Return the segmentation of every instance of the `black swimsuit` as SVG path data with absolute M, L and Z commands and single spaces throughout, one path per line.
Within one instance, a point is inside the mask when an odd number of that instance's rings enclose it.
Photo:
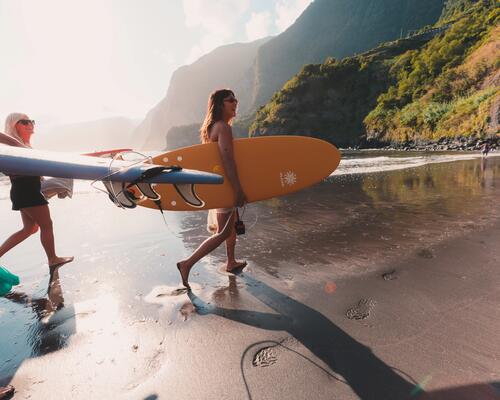
M 41 192 L 41 181 L 39 176 L 16 176 L 10 178 L 12 184 L 10 194 L 13 210 L 18 210 L 29 207 L 44 205 L 49 204 Z

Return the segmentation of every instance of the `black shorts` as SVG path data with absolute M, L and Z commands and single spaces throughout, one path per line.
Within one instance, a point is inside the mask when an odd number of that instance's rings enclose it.
M 19 176 L 15 177 L 11 177 L 11 188 L 10 195 L 12 203 L 12 210 L 18 210 L 29 207 L 44 205 L 49 204 L 41 192 L 41 184 L 40 177 L 34 176 Z

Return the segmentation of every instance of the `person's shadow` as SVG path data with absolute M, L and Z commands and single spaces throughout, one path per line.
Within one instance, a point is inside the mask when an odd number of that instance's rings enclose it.
M 367 347 L 354 339 L 319 312 L 285 295 L 244 273 L 240 273 L 239 278 L 246 284 L 248 292 L 278 313 L 264 313 L 246 310 L 228 309 L 208 304 L 198 297 L 191 291 L 187 293 L 198 314 L 213 314 L 248 325 L 270 330 L 279 330 L 286 331 L 330 367 L 332 371 L 343 376 L 346 382 L 361 399 L 399 399 L 414 398 L 423 393 L 419 387 L 398 375 L 395 370 L 381 360 Z
M 36 317 L 33 324 L 28 327 L 27 340 L 28 349 L 24 349 L 24 357 L 16 358 L 14 365 L 7 370 L 8 381 L 6 383 L 3 378 L 1 384 L 8 384 L 18 369 L 26 358 L 32 358 L 44 355 L 61 349 L 65 347 L 68 341 L 70 336 L 76 332 L 75 317 L 75 311 L 73 306 L 64 306 L 64 299 L 59 276 L 59 268 L 51 268 L 47 292 L 47 297 L 32 298 L 23 292 L 15 291 L 8 293 L 4 298 L 16 303 L 32 309 Z

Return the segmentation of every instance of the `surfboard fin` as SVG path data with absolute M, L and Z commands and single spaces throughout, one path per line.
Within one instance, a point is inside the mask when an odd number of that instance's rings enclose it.
M 107 190 L 110 198 L 117 206 L 124 208 L 136 208 L 139 198 L 135 197 L 133 193 L 125 187 L 125 183 L 108 181 L 102 181 Z
M 178 193 L 186 203 L 196 208 L 203 207 L 205 203 L 198 197 L 195 191 L 195 184 L 173 184 Z
M 127 184 L 121 182 L 103 181 L 110 198 L 117 206 L 127 208 L 135 208 L 140 201 L 145 197 L 156 202 L 160 200 L 160 195 L 153 189 L 152 184 L 146 183 Z M 137 195 L 137 191 L 134 193 L 133 187 L 137 187 L 142 196 L 138 197 Z
M 124 208 L 135 208 L 140 201 L 145 197 L 155 202 L 163 215 L 163 210 L 161 207 L 160 195 L 156 192 L 151 184 L 141 181 L 166 170 L 176 171 L 182 168 L 174 166 L 172 167 L 161 167 L 148 170 L 138 179 L 128 184 L 120 182 L 104 181 L 103 182 L 108 192 L 110 199 L 118 206 Z M 204 201 L 200 199 L 196 193 L 194 184 L 174 184 L 175 189 L 185 202 L 195 208 L 200 208 L 205 205 Z M 138 198 L 132 189 L 133 187 L 137 187 L 142 196 Z
M 140 192 L 149 199 L 155 201 L 160 199 L 160 195 L 154 190 L 151 184 L 145 183 L 137 183 L 136 185 Z

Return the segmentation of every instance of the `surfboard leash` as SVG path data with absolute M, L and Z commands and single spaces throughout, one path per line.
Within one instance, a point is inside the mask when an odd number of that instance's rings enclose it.
M 108 174 L 105 175 L 91 182 L 91 186 L 101 192 L 107 194 L 114 204 L 121 208 L 134 208 L 135 206 L 130 207 L 126 206 L 121 202 L 119 201 L 118 196 L 122 193 L 131 203 L 135 203 L 134 199 L 127 197 L 126 190 L 124 183 L 122 183 L 122 190 L 116 193 L 111 183 L 109 189 L 104 182 L 111 182 L 108 178 L 122 171 L 138 164 L 144 163 L 147 160 L 152 162 L 152 157 L 133 151 L 128 151 L 126 152 L 120 152 L 115 154 L 110 160 L 108 168 Z M 112 171 L 112 166 L 114 161 L 126 153 L 136 154 L 144 158 L 140 159 L 142 160 L 134 161 L 125 167 L 120 168 L 115 171 Z M 96 182 L 102 181 L 106 188 L 106 191 L 96 186 Z
M 258 216 L 257 212 L 254 212 L 255 218 L 255 219 L 251 224 L 251 225 L 246 227 L 247 230 L 251 229 L 257 224 L 258 220 Z M 239 218 L 242 220 L 246 213 L 247 209 L 247 204 L 244 204 L 244 206 L 240 208 L 242 209 L 241 214 Z M 237 209 L 240 209 L 238 206 Z
M 168 225 L 163 211 L 161 203 L 161 199 L 155 199 L 157 200 L 153 200 L 156 205 L 160 211 L 164 222 L 167 227 L 168 227 Z

